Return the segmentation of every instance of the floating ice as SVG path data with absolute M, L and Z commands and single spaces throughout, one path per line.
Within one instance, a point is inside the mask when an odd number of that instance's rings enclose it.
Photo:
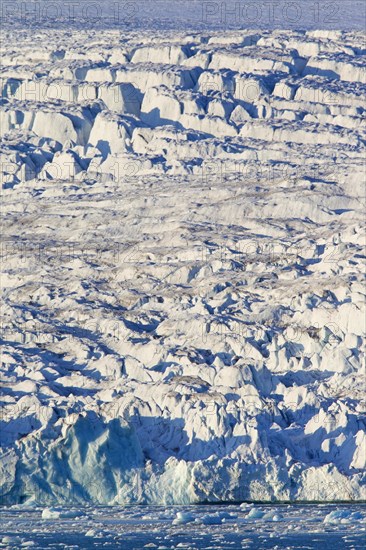
M 361 520 L 364 518 L 360 512 L 353 512 L 350 510 L 334 510 L 325 516 L 324 521 L 327 524 L 348 523 L 356 522 Z
M 65 509 L 57 508 L 51 507 L 53 508 L 45 508 L 42 512 L 42 518 L 45 519 L 52 519 L 67 518 L 71 519 L 72 518 L 77 518 L 84 515 L 84 513 L 80 511 L 76 510 Z
M 265 514 L 265 513 L 262 509 L 258 508 L 252 508 L 249 512 L 246 517 L 248 519 L 260 519 L 264 518 Z
M 177 512 L 176 517 L 173 521 L 173 525 L 177 525 L 184 524 L 191 522 L 195 520 L 195 518 L 191 513 L 187 512 Z

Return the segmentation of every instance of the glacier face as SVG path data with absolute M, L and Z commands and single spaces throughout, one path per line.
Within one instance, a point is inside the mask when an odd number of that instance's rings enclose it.
M 365 420 L 363 408 L 365 333 L 365 209 L 364 170 L 365 53 L 363 33 L 332 31 L 241 31 L 188 33 L 144 32 L 40 30 L 36 33 L 5 31 L 3 63 L 1 70 L 1 168 L 3 216 L 2 332 L 1 489 L 3 503 L 187 504 L 197 502 L 256 500 L 359 500 L 365 498 Z

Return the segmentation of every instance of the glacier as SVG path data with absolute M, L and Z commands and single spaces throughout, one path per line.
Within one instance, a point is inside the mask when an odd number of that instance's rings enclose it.
M 54 518 L 59 505 L 161 505 L 253 501 L 363 501 L 366 496 L 366 445 L 364 405 L 365 343 L 365 130 L 364 126 L 366 78 L 364 35 L 363 31 L 254 29 L 174 31 L 170 30 L 68 29 L 61 28 L 4 28 L 3 62 L 0 71 L 1 106 L 2 264 L 2 369 L 0 478 L 2 504 L 48 506 Z M 184 512 L 176 518 L 178 525 L 190 520 Z

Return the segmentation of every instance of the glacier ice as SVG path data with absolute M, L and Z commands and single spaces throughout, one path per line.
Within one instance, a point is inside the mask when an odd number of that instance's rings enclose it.
M 1 253 L 3 262 L 1 447 L 0 462 L 1 493 L 4 504 L 44 504 L 44 517 L 63 519 L 62 504 L 183 504 L 228 501 L 320 501 L 361 500 L 365 498 L 366 437 L 363 405 L 365 334 L 364 242 L 365 64 L 361 32 L 276 30 L 155 34 L 101 30 L 96 39 L 88 29 L 80 30 L 71 42 L 67 30 L 13 31 L 6 28 L 0 82 L 2 95 L 0 164 L 3 193 L 3 234 Z M 248 518 L 281 523 L 281 514 L 243 507 Z M 219 513 L 201 516 L 202 525 L 223 525 L 231 518 Z M 185 510 L 170 520 L 177 526 L 196 522 Z M 331 514 L 325 522 L 353 521 L 357 516 Z

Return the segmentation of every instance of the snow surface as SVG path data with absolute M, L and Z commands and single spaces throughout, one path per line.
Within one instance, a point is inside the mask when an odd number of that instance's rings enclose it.
M 54 518 L 59 504 L 164 504 L 229 501 L 364 500 L 366 447 L 364 407 L 365 297 L 365 166 L 365 59 L 364 36 L 361 32 L 317 31 L 146 32 L 46 30 L 19 31 L 4 30 L 3 63 L 1 70 L 1 150 L 3 225 L 2 325 L 1 490 L 4 504 L 43 503 Z M 222 523 L 225 518 L 209 515 L 205 523 Z M 174 518 L 177 525 L 188 522 L 185 515 Z

